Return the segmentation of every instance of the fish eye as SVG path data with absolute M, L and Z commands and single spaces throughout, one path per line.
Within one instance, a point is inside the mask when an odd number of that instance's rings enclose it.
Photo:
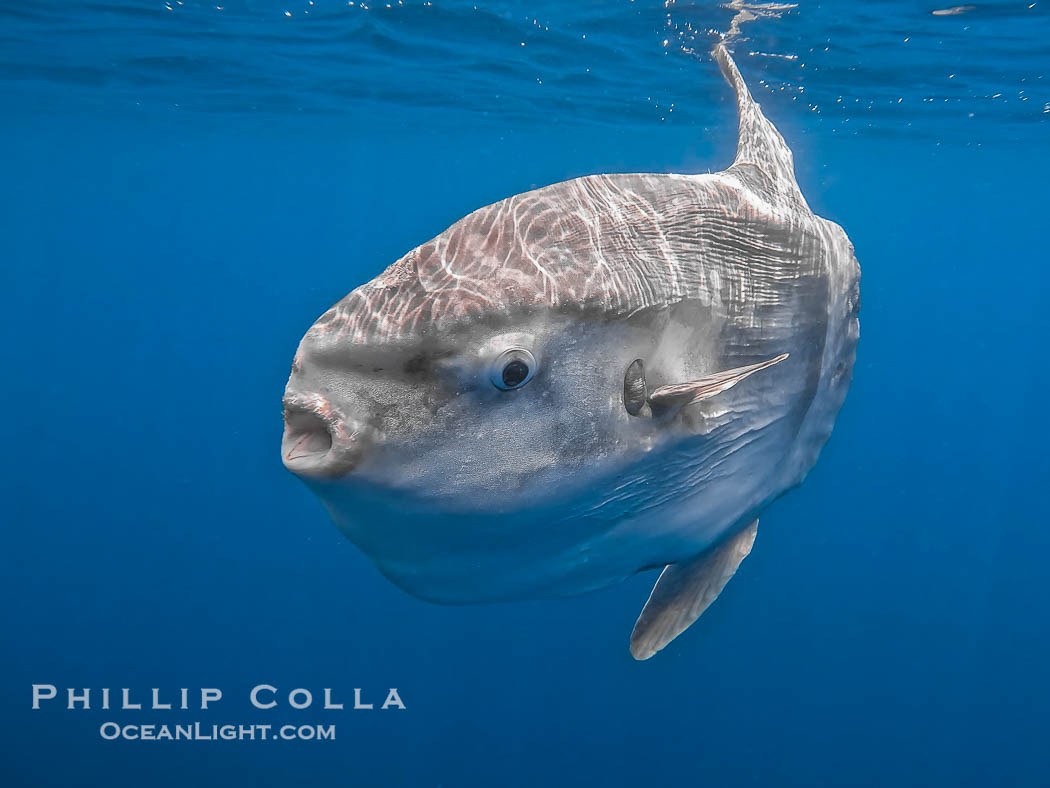
M 517 347 L 504 350 L 492 363 L 489 376 L 492 384 L 497 388 L 503 390 L 512 390 L 520 388 L 527 384 L 532 378 L 537 368 L 537 363 L 533 354 L 524 348 Z

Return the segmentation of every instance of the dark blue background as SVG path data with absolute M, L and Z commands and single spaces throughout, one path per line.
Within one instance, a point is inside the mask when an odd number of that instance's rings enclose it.
M 795 149 L 799 180 L 814 209 L 847 228 L 863 268 L 861 338 L 854 384 L 831 440 L 807 481 L 763 515 L 755 549 L 723 596 L 693 629 L 648 663 L 631 660 L 626 640 L 655 575 L 574 600 L 449 609 L 413 600 L 388 583 L 336 531 L 315 499 L 280 464 L 281 394 L 295 345 L 312 320 L 348 290 L 473 208 L 531 187 L 591 172 L 719 170 L 732 158 L 735 118 L 724 95 L 707 132 L 684 126 L 513 123 L 430 109 L 361 113 L 354 117 L 245 117 L 173 112 L 51 112 L 8 116 L 0 132 L 5 162 L 0 198 L 4 447 L 0 462 L 3 501 L 0 777 L 5 785 L 690 785 L 1045 785 L 1050 636 L 1047 631 L 1046 425 L 1047 155 L 1016 144 L 940 144 L 930 139 L 835 136 L 780 107 L 773 115 Z M 335 722 L 337 742 L 104 742 L 97 728 L 107 718 L 123 722 Z M 74 687 L 221 687 L 227 696 L 208 713 L 30 710 L 32 683 Z M 257 683 L 381 697 L 398 686 L 407 711 L 252 711 L 246 694 Z

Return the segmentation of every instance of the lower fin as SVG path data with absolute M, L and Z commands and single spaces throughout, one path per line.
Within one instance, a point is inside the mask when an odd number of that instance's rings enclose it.
M 658 579 L 635 625 L 630 642 L 630 652 L 638 661 L 650 658 L 688 628 L 717 597 L 750 552 L 756 536 L 758 521 L 755 520 L 730 539 L 690 561 L 667 565 Z

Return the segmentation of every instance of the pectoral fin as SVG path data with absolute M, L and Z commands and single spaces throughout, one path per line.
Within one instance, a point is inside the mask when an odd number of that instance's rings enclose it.
M 742 380 L 754 373 L 772 366 L 788 358 L 790 354 L 784 353 L 766 361 L 718 373 L 687 383 L 661 386 L 648 394 L 648 401 L 654 411 L 674 407 L 682 407 L 715 395 L 732 387 Z
M 743 560 L 750 552 L 756 536 L 758 521 L 755 520 L 726 542 L 688 562 L 667 565 L 658 579 L 636 623 L 631 636 L 630 647 L 632 656 L 639 661 L 650 658 L 690 626 L 717 597 Z

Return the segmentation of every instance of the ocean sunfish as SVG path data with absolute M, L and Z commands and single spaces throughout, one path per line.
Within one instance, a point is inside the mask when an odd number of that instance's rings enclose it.
M 732 167 L 715 174 L 624 174 L 587 176 L 530 191 L 474 211 L 354 290 L 318 319 L 300 342 L 284 397 L 283 462 L 315 492 L 341 529 L 390 580 L 416 597 L 447 604 L 572 595 L 614 584 L 642 570 L 664 567 L 630 637 L 632 655 L 648 659 L 689 626 L 717 596 L 752 547 L 761 510 L 804 477 L 828 438 L 850 383 L 859 333 L 859 266 L 843 229 L 812 214 L 795 180 L 790 149 L 756 104 L 726 49 L 720 43 L 713 53 L 737 98 L 739 143 Z

